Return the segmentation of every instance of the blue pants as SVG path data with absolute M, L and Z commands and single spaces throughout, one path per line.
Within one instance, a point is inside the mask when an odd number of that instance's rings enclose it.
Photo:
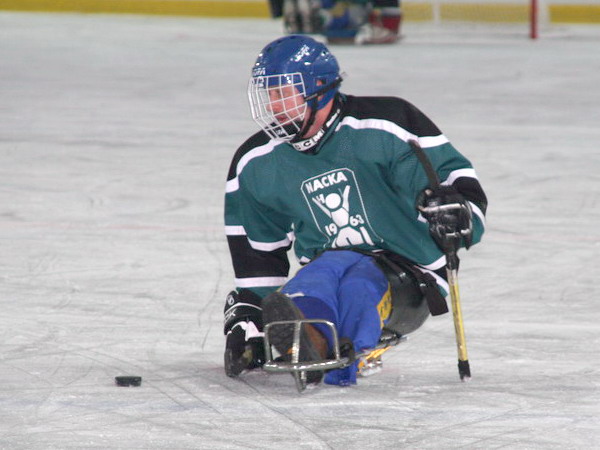
M 351 340 L 357 352 L 374 347 L 378 342 L 384 322 L 378 308 L 388 288 L 388 282 L 384 274 L 371 257 L 352 251 L 339 250 L 326 252 L 303 268 L 282 288 L 282 292 L 289 295 L 307 319 L 327 319 L 335 324 L 339 337 L 345 337 Z M 332 384 L 347 385 L 356 383 L 357 362 L 349 367 L 328 372 L 325 377 L 325 383 Z M 329 348 L 332 349 L 332 337 L 326 327 L 319 327 L 328 340 Z

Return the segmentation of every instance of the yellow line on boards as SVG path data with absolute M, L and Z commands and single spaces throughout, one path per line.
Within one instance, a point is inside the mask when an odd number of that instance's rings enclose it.
M 115 13 L 215 17 L 266 18 L 271 17 L 267 0 L 89 0 L 0 0 L 0 10 L 11 11 L 92 13 Z M 439 18 L 443 21 L 463 21 L 508 23 L 527 22 L 529 15 L 529 6 L 523 3 L 463 2 L 444 3 L 442 0 L 439 4 Z M 550 23 L 600 23 L 600 4 L 548 4 Z M 401 2 L 405 21 L 432 21 L 434 16 L 433 3 L 408 2 Z

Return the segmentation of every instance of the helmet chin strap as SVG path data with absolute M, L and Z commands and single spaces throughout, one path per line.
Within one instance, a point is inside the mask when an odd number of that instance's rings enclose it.
M 302 127 L 290 142 L 293 143 L 308 138 L 305 135 L 310 129 L 314 123 L 316 116 L 318 105 L 319 97 L 324 94 L 330 90 L 335 88 L 340 85 L 342 81 L 342 77 L 339 77 L 329 85 L 323 87 L 305 98 L 305 102 L 306 101 L 310 110 L 310 114 L 308 118 L 304 123 Z
M 317 111 L 316 110 L 317 103 L 316 99 L 312 99 L 308 105 L 310 112 L 308 119 L 304 123 L 302 127 L 290 142 L 292 143 L 300 141 L 305 139 L 305 135 L 314 123 Z

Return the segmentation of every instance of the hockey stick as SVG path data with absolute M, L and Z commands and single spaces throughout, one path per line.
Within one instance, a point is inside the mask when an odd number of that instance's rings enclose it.
M 446 258 L 446 270 L 450 293 L 458 355 L 458 370 L 461 381 L 467 381 L 471 378 L 470 368 L 467 351 L 464 327 L 460 299 L 458 281 L 458 263 L 456 239 L 460 239 L 460 236 L 453 236 L 445 240 L 444 251 Z M 416 140 L 410 140 L 409 143 L 423 167 L 429 181 L 430 188 L 433 189 L 440 187 L 440 181 L 429 159 Z

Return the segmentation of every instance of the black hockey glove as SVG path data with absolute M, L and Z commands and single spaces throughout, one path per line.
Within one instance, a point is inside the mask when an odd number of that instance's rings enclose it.
M 440 249 L 445 252 L 451 250 L 455 251 L 464 246 L 467 250 L 472 244 L 472 213 L 470 205 L 463 196 L 453 186 L 439 186 L 434 189 L 425 189 L 417 199 L 417 208 L 428 222 L 431 235 Z
M 262 317 L 261 298 L 248 289 L 241 289 L 239 293 L 235 291 L 230 292 L 227 297 L 224 312 L 224 333 L 226 337 L 226 344 L 224 358 L 224 368 L 227 376 L 236 378 L 243 370 L 261 367 L 264 363 L 263 329 Z

